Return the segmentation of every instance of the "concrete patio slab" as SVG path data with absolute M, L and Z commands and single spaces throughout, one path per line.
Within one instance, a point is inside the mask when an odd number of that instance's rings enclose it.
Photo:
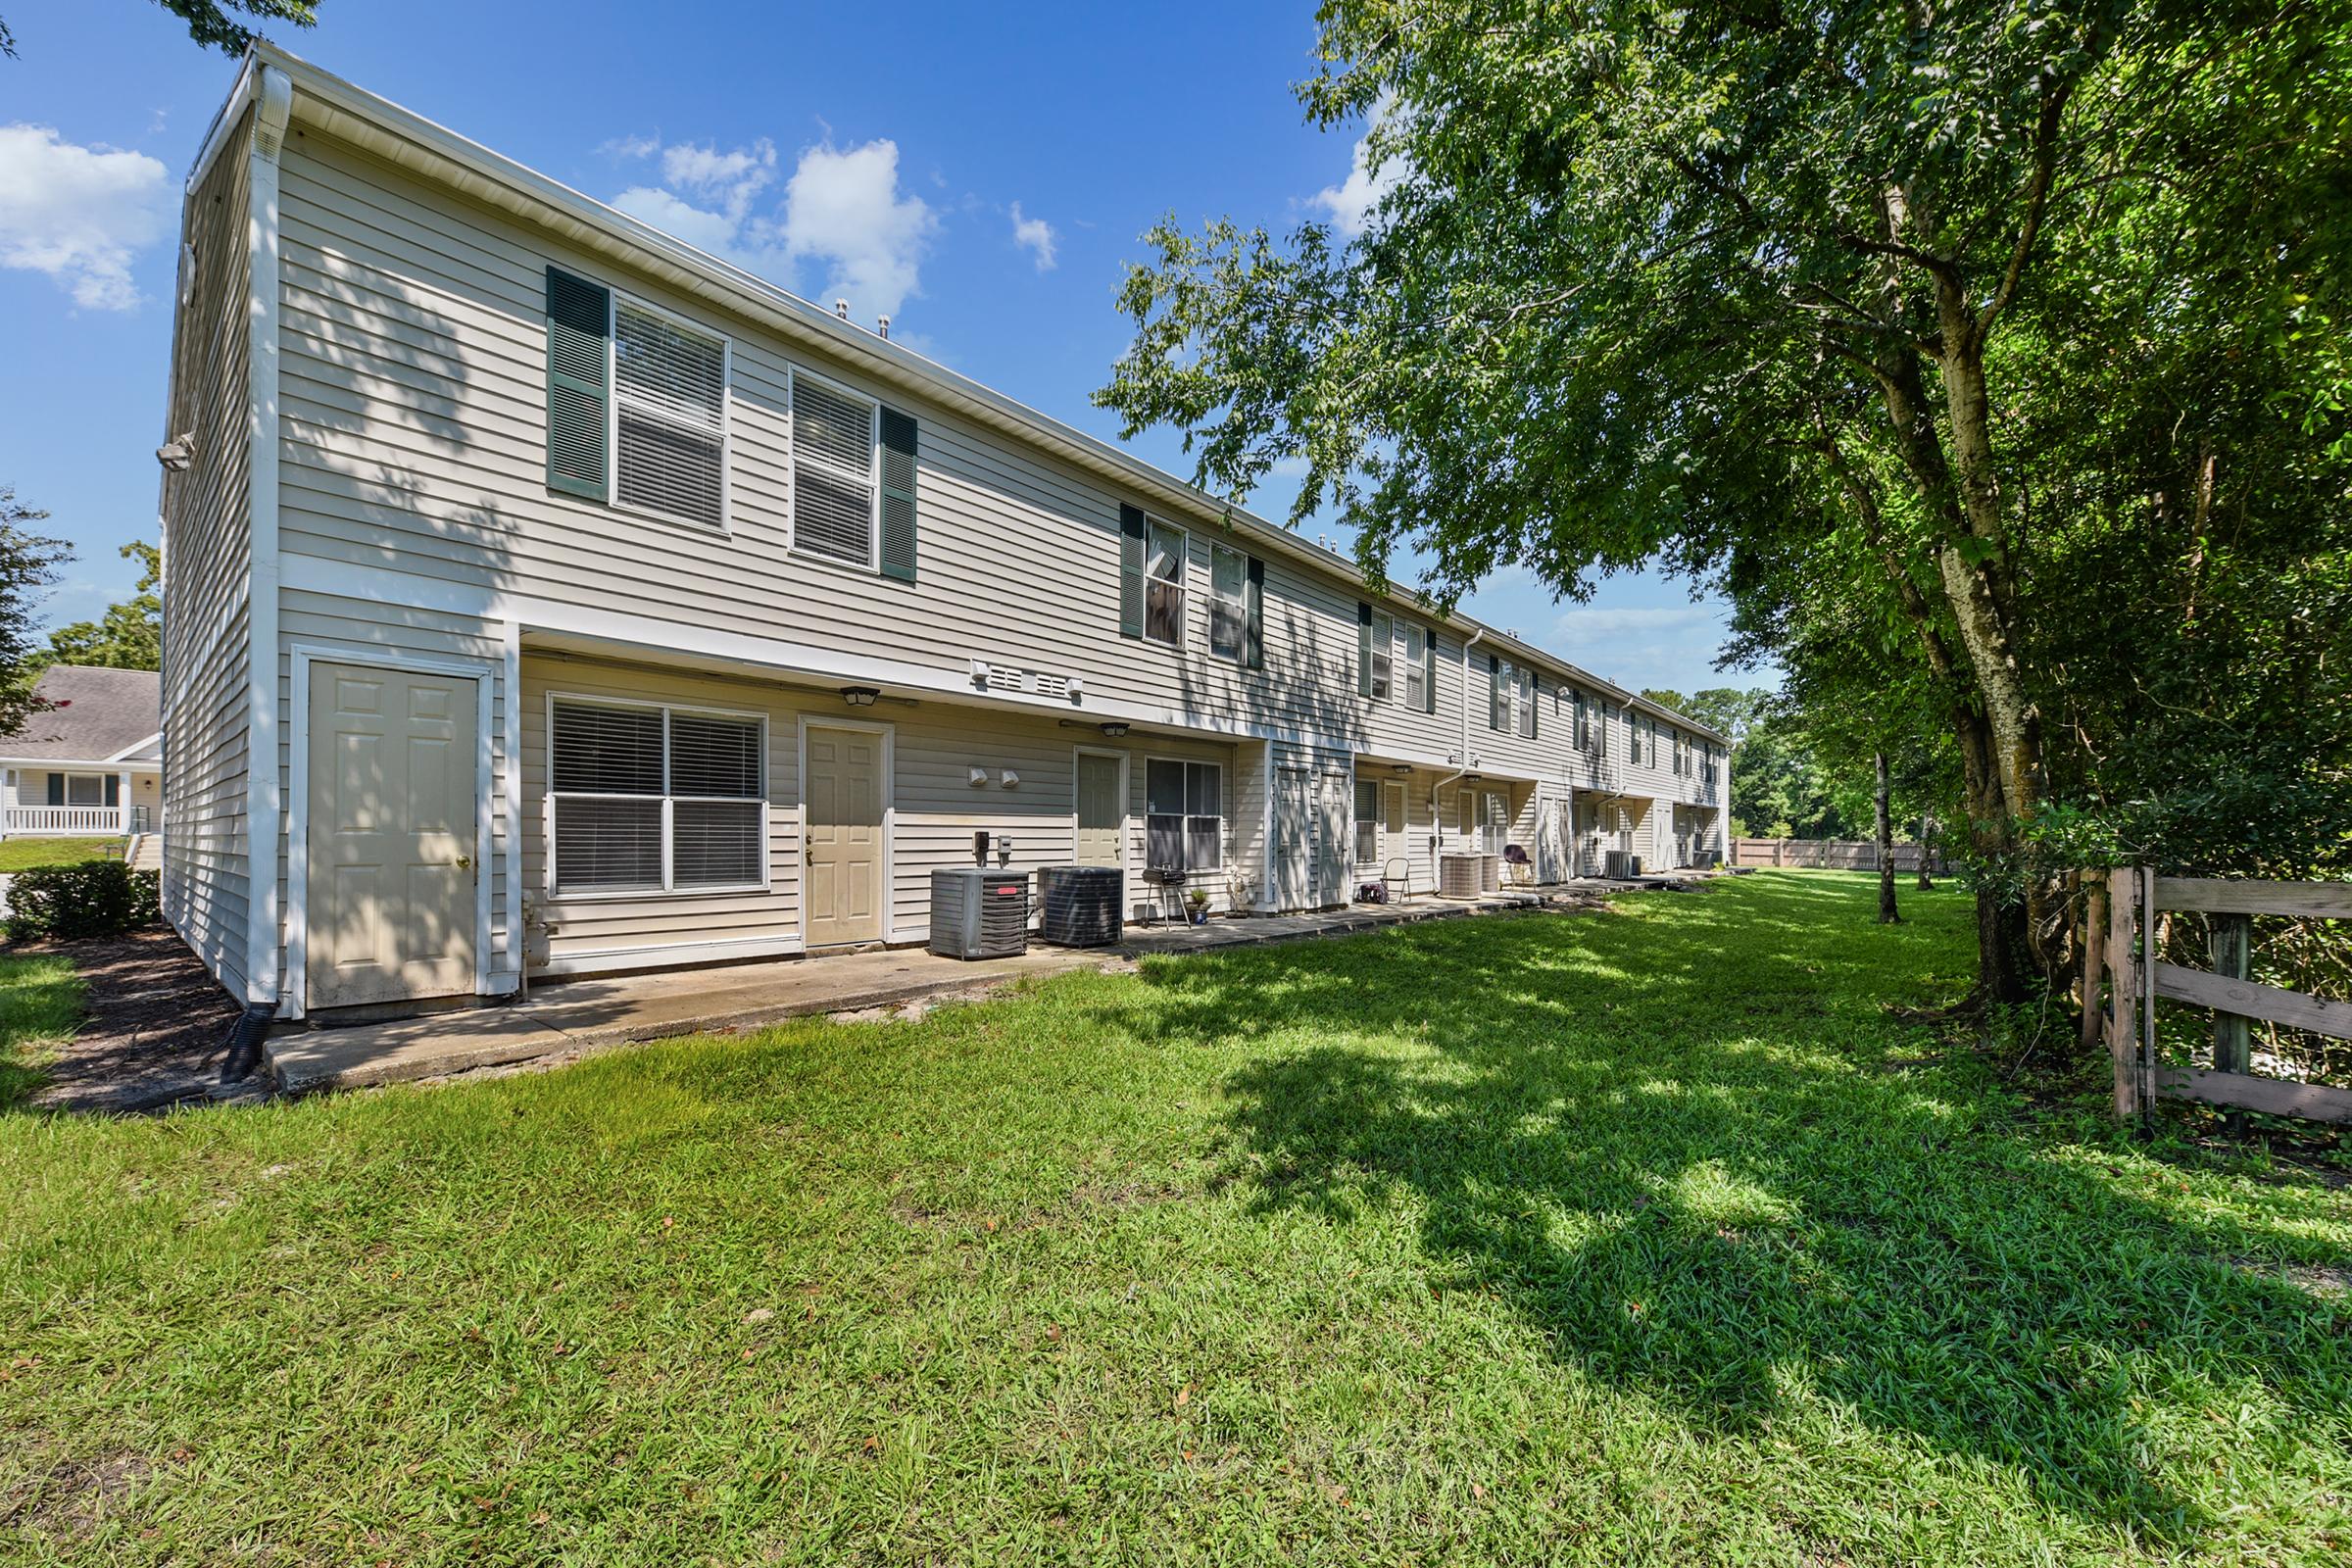
M 431 1078 L 577 1054 L 618 1044 L 766 1025 L 799 1016 L 887 1007 L 930 998 L 976 992 L 1028 977 L 1120 964 L 1140 957 L 1185 955 L 1354 933 L 1389 926 L 1515 910 L 1590 908 L 1638 884 L 1587 881 L 1505 893 L 1471 901 L 1420 900 L 1400 906 L 1359 906 L 1312 914 L 1213 919 L 1201 926 L 1133 927 L 1116 947 L 1089 950 L 1037 947 L 1019 957 L 962 962 L 917 950 L 892 950 L 544 983 L 519 1003 L 343 1027 L 279 1026 L 265 1047 L 267 1065 L 280 1093 L 294 1095 Z

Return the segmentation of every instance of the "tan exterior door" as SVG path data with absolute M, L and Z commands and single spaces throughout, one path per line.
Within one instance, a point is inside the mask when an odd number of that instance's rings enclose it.
M 471 993 L 476 982 L 478 795 L 476 682 L 471 678 L 318 662 L 311 667 L 306 847 L 307 1004 L 328 1007 Z
M 1076 764 L 1076 860 L 1078 864 L 1113 866 L 1123 865 L 1126 811 L 1121 790 L 1124 765 L 1120 758 L 1093 753 L 1078 753 Z
M 806 838 L 804 896 L 806 943 L 811 947 L 882 940 L 885 859 L 883 732 L 810 725 L 806 732 L 807 760 L 805 828 Z

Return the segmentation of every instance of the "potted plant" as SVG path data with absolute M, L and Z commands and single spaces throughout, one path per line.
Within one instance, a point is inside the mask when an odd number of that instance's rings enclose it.
M 1185 901 L 1190 923 L 1197 926 L 1204 924 L 1208 914 L 1210 897 L 1206 889 L 1195 888 L 1188 891 Z

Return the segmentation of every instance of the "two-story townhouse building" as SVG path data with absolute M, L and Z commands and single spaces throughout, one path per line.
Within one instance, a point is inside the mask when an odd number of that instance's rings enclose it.
M 1618 848 L 1678 863 L 1723 846 L 1724 739 L 1503 632 L 1365 587 L 1353 564 L 264 43 L 253 49 L 187 179 L 165 476 L 165 909 L 193 948 L 255 1009 L 283 1013 L 513 992 L 523 978 L 761 957 L 926 937 L 930 870 L 970 861 L 976 831 L 1009 842 L 1013 866 L 1082 861 L 1179 874 L 1224 906 L 1276 911 L 1344 903 L 1355 881 L 1401 861 L 1424 889 L 1447 849 L 1522 844 L 1554 881 Z

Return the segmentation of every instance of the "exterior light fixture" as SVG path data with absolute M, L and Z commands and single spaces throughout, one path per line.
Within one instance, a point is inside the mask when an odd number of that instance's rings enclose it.
M 156 451 L 156 459 L 168 472 L 178 473 L 188 471 L 194 455 L 195 439 L 193 432 L 186 432 L 176 436 Z
M 1099 727 L 1101 732 L 1104 737 L 1114 739 L 1123 738 L 1128 735 L 1130 726 L 1126 722 L 1111 721 L 1102 723 Z
M 1412 764 L 1397 763 L 1392 765 L 1392 772 L 1398 776 L 1409 776 L 1414 770 Z
M 873 706 L 879 698 L 880 694 L 877 688 L 862 686 L 849 686 L 841 689 L 840 694 L 846 704 L 854 708 L 864 708 Z

